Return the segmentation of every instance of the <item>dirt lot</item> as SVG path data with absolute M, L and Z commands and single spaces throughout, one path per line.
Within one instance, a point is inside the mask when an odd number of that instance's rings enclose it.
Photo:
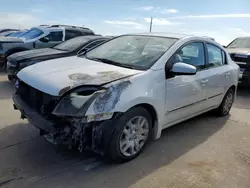
M 128 163 L 118 165 L 110 164 L 100 157 L 90 153 L 80 153 L 65 150 L 52 145 L 40 137 L 36 129 L 26 121 L 20 120 L 20 113 L 13 110 L 12 105 L 11 94 L 13 91 L 13 85 L 7 81 L 5 74 L 0 73 L 0 187 L 27 187 L 36 188 L 41 187 L 54 188 L 83 187 L 90 188 L 100 187 L 105 188 L 146 187 L 150 188 L 157 187 L 217 187 L 221 188 L 226 187 L 250 187 L 250 100 L 250 89 L 239 89 L 237 100 L 231 112 L 230 116 L 223 118 L 217 118 L 210 114 L 206 114 L 172 127 L 164 131 L 161 139 L 151 143 L 146 149 L 143 154 L 136 159 Z

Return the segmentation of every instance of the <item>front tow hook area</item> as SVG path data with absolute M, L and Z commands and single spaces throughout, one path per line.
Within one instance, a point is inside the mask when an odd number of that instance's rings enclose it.
M 21 114 L 20 119 L 26 119 L 26 117 L 22 111 L 23 110 L 20 110 Z M 14 104 L 13 105 L 14 110 L 19 110 L 17 106 Z
M 13 105 L 14 110 L 18 110 L 17 106 L 14 104 Z

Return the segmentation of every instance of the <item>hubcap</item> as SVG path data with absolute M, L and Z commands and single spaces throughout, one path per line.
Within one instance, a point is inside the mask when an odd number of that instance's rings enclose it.
M 132 156 L 138 153 L 144 145 L 148 137 L 149 127 L 149 126 L 148 122 L 146 118 L 142 116 L 136 116 L 129 121 L 124 128 L 120 139 L 120 149 L 121 153 L 125 156 Z
M 223 114 L 225 114 L 229 113 L 230 110 L 232 106 L 233 102 L 233 94 L 231 93 L 229 93 L 226 98 L 225 101 L 223 109 Z

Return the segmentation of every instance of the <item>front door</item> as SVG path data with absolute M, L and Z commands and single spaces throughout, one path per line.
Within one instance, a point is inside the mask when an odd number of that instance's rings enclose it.
M 181 62 L 189 64 L 194 66 L 198 69 L 196 75 L 191 75 L 171 76 L 166 78 L 166 90 L 165 113 L 165 127 L 175 122 L 181 121 L 181 120 L 196 114 L 204 110 L 204 105 L 206 98 L 206 93 L 204 88 L 207 78 L 205 73 L 204 75 L 205 65 L 205 55 L 204 44 L 201 42 L 193 42 L 186 45 L 175 53 L 170 59 L 167 63 L 166 67 L 171 67 L 174 63 Z M 167 70 L 166 75 L 172 74 Z
M 50 34 L 49 34 L 41 39 L 36 41 L 35 44 L 35 48 L 49 48 L 53 47 L 58 44 L 60 44 L 63 40 L 63 31 L 61 30 L 59 31 L 51 31 Z M 48 41 L 46 40 L 44 40 L 44 38 L 48 39 Z

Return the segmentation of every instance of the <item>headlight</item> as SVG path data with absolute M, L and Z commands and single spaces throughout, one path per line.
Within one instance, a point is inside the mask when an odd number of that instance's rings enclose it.
M 80 117 L 84 116 L 89 107 L 94 100 L 101 94 L 106 91 L 105 89 L 96 91 L 96 88 L 95 91 L 93 90 L 86 94 L 86 91 L 82 92 L 74 92 L 70 94 L 65 96 L 59 103 L 56 107 L 53 112 L 54 115 L 63 116 L 69 116 Z

